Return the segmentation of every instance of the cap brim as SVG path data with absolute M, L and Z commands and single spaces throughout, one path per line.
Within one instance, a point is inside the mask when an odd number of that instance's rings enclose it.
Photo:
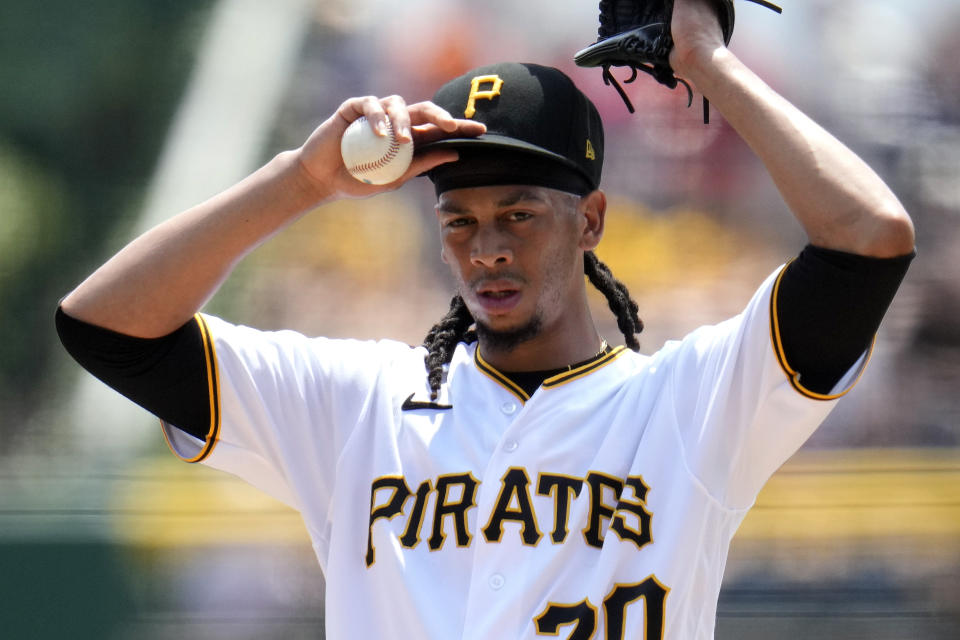
M 520 140 L 506 136 L 495 134 L 484 134 L 475 137 L 455 138 L 448 138 L 428 143 L 416 148 L 417 152 L 427 151 L 435 149 L 498 149 L 525 152 L 548 158 L 574 170 L 579 174 L 584 176 L 589 184 L 593 184 L 591 177 L 585 174 L 582 168 L 565 157 L 539 146 Z

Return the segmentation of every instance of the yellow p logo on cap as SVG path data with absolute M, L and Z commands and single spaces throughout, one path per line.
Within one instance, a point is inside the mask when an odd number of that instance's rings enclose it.
M 497 75 L 487 75 L 475 76 L 471 81 L 471 89 L 469 94 L 466 108 L 463 115 L 467 118 L 472 118 L 476 112 L 475 103 L 476 99 L 486 99 L 491 100 L 495 97 L 500 95 L 501 88 L 503 84 L 503 80 Z M 492 83 L 492 86 L 488 89 L 480 91 L 480 86 L 485 83 Z

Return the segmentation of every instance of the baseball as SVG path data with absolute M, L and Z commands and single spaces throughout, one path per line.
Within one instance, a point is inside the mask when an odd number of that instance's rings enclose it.
M 411 164 L 413 149 L 413 142 L 401 142 L 397 140 L 391 122 L 387 120 L 387 136 L 377 136 L 364 116 L 349 125 L 341 140 L 341 154 L 348 172 L 355 178 L 367 184 L 381 185 L 390 183 L 401 177 Z

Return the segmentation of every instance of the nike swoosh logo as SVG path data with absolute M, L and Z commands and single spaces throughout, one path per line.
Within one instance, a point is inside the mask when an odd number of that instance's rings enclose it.
M 411 393 L 404 401 L 401 406 L 401 410 L 404 411 L 422 409 L 445 410 L 452 409 L 452 405 L 443 404 L 432 402 L 414 401 L 413 398 L 415 394 Z

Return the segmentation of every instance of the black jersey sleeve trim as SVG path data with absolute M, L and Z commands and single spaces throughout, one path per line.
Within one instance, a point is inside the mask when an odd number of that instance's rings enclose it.
M 795 387 L 805 395 L 819 399 L 833 399 L 843 394 L 831 393 L 855 363 L 872 352 L 879 326 L 903 279 L 916 252 L 894 258 L 876 258 L 808 245 L 796 259 L 787 264 L 778 276 L 771 296 L 770 307 L 771 334 L 777 359 Z
M 778 301 L 782 279 L 787 270 L 788 264 L 778 274 L 770 299 L 770 330 L 773 349 L 777 360 L 793 388 L 802 395 L 815 400 L 827 401 L 838 399 L 850 391 L 859 381 L 872 353 L 874 342 L 870 344 L 866 360 L 860 369 L 855 380 L 839 393 L 835 394 L 817 392 L 807 388 L 800 382 L 801 374 L 792 368 L 784 352 L 778 312 Z
M 219 373 L 214 342 L 206 322 L 202 315 L 198 313 L 193 318 L 199 328 L 203 346 L 210 420 L 207 432 L 203 438 L 205 444 L 195 456 L 187 457 L 180 453 L 170 440 L 166 430 L 163 431 L 165 440 L 172 453 L 185 462 L 194 463 L 202 461 L 210 455 L 219 440 L 220 424 L 220 392 Z
M 219 379 L 215 349 L 206 322 L 199 314 L 170 334 L 157 338 L 142 338 L 126 335 L 73 318 L 58 307 L 56 314 L 56 329 L 66 350 L 82 367 L 109 386 L 156 416 L 166 423 L 205 442 L 202 452 L 189 460 L 198 461 L 209 455 L 219 434 L 220 423 Z

